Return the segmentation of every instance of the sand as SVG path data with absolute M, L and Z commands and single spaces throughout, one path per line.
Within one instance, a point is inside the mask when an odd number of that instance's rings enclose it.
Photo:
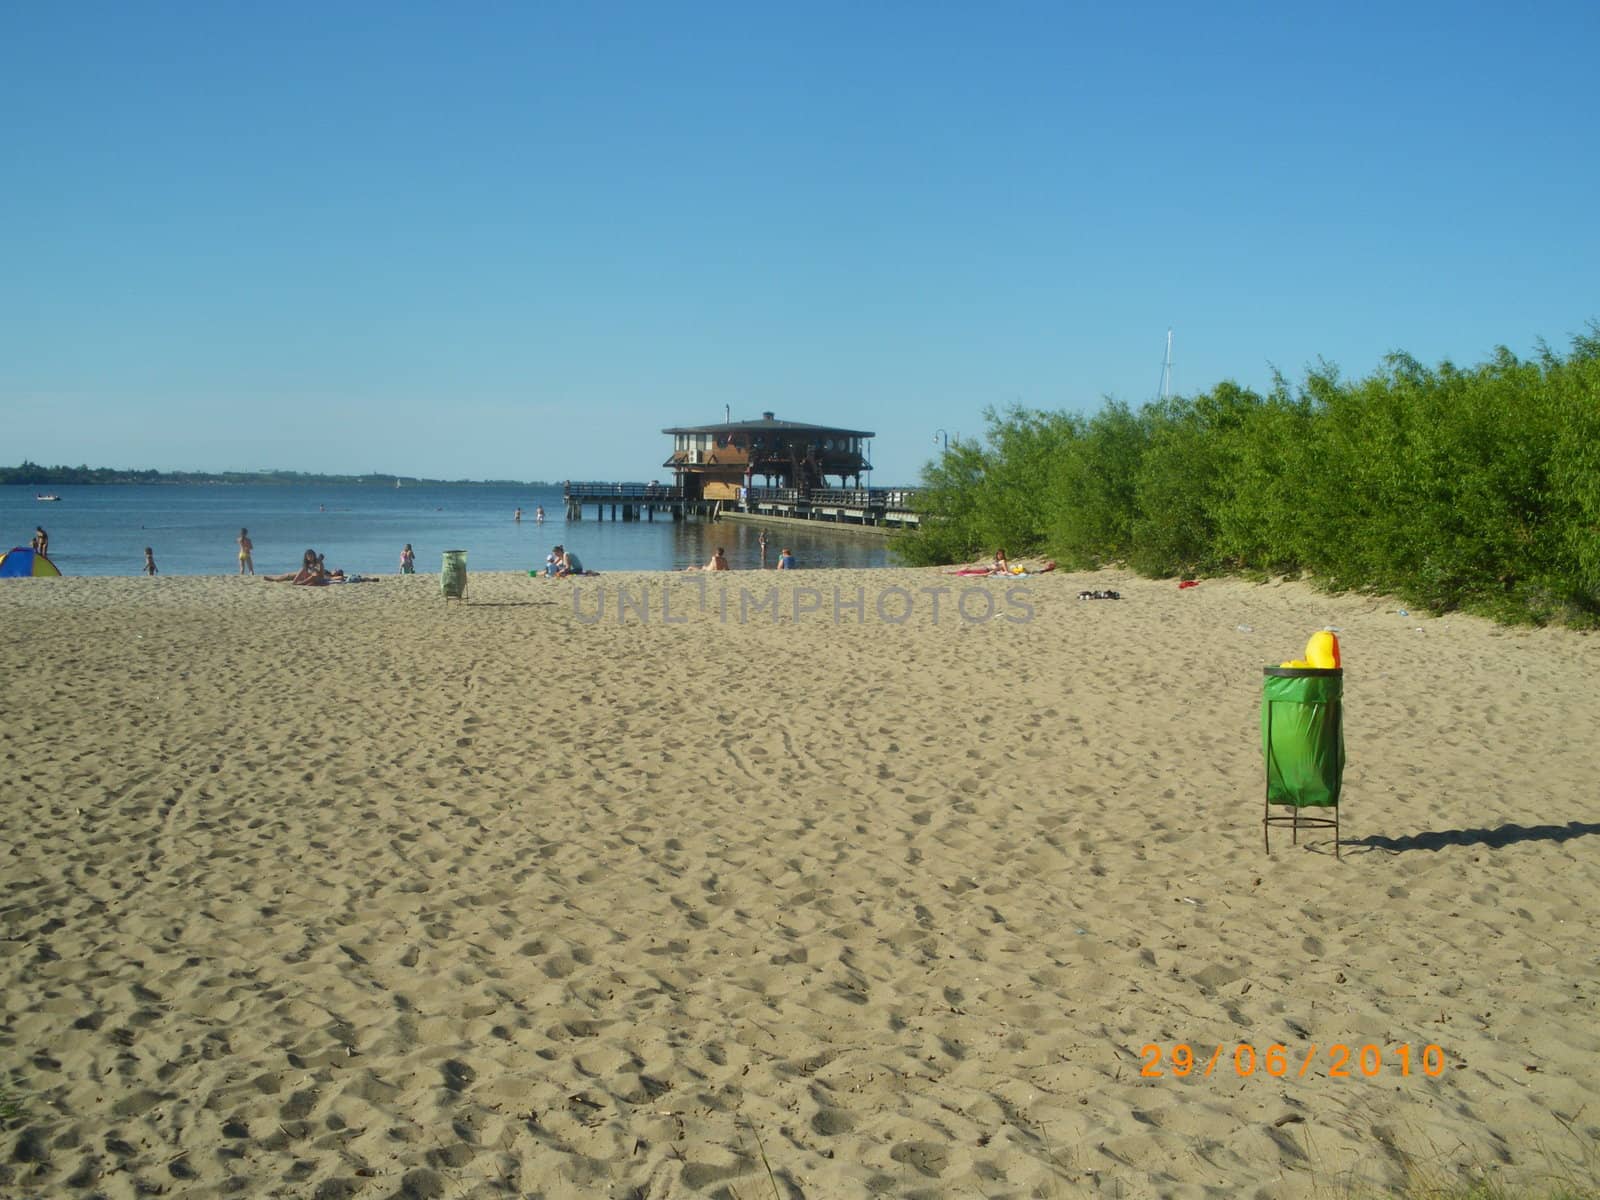
M 1600 892 L 1600 638 L 1398 614 L 1394 602 L 1216 580 L 1190 590 L 1116 573 L 1001 581 L 889 572 L 735 573 L 701 583 L 690 576 L 609 576 L 577 582 L 473 574 L 467 604 L 444 603 L 432 576 L 313 590 L 235 578 L 23 580 L 0 583 L 5 794 L 0 823 L 0 1196 L 387 1197 L 1340 1196 L 1467 1168 L 1593 1180 L 1600 1132 L 1600 957 L 1591 923 Z M 1343 631 L 1348 741 L 1343 862 L 1321 831 L 1261 848 L 1260 673 L 1328 624 Z M 1201 1057 L 1186 1079 L 1170 1072 L 1179 1042 Z M 1352 1046 L 1347 1078 L 1331 1078 L 1333 1044 Z M 1121 601 L 1077 601 L 1082 589 L 1119 589 Z

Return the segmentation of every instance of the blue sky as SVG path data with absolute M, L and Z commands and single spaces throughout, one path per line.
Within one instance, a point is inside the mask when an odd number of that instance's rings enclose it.
M 1295 379 L 1320 358 L 1362 377 L 1393 350 L 1470 365 L 1503 344 L 1526 355 L 1542 337 L 1558 350 L 1600 314 L 1599 9 L 1592 2 L 1523 5 L 647 4 L 12 4 L 0 12 L 0 460 L 181 469 L 379 470 L 449 478 L 652 478 L 669 448 L 661 427 L 761 414 L 874 429 L 875 483 L 914 481 L 940 430 L 974 436 L 986 404 L 1094 411 L 1106 396 L 1138 404 L 1158 392 L 1167 328 L 1174 328 L 1174 390 L 1190 394 L 1228 378 L 1262 389 L 1275 366 Z

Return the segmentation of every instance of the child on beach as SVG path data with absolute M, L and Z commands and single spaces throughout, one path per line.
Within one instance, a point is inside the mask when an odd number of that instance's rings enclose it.
M 777 564 L 777 569 L 782 570 L 790 570 L 795 569 L 795 559 L 790 548 L 785 547 L 781 551 Z
M 247 574 L 254 575 L 253 564 L 253 544 L 248 535 L 248 529 L 242 528 L 237 539 L 238 548 L 239 575 Z
M 406 543 L 400 555 L 400 571 L 404 574 L 414 574 L 415 557 L 411 544 Z
M 145 561 L 144 562 L 143 571 L 146 575 L 153 576 L 159 572 L 153 558 L 153 548 L 148 546 L 144 548 Z

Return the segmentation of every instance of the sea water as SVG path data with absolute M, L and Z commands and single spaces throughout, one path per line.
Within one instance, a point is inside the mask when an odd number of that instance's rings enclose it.
M 438 574 L 445 550 L 466 549 L 468 572 L 542 569 L 547 552 L 558 542 L 577 554 L 586 570 L 670 570 L 707 562 L 716 546 L 725 547 L 731 567 L 745 569 L 760 565 L 759 526 L 743 522 L 672 521 L 670 513 L 657 513 L 655 521 L 595 521 L 592 505 L 582 521 L 566 522 L 561 488 L 512 485 L 408 485 L 397 488 L 368 485 L 276 484 L 0 486 L 0 549 L 28 545 L 38 524 L 49 533 L 49 556 L 65 575 L 136 575 L 142 572 L 145 546 L 150 546 L 160 573 L 174 575 L 235 574 L 238 568 L 236 538 L 248 527 L 258 574 L 295 571 L 307 547 L 325 555 L 328 567 L 363 574 L 395 574 L 403 545 L 412 544 L 419 573 Z M 780 548 L 791 547 L 801 567 L 879 567 L 892 564 L 884 538 L 834 530 L 820 523 L 813 528 L 768 528 L 768 565 L 775 565 Z M 60 502 L 36 501 L 36 493 L 60 495 Z M 547 515 L 542 525 L 534 519 L 540 505 Z

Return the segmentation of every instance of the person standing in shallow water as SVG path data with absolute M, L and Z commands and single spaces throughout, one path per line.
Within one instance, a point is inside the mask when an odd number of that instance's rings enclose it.
M 253 564 L 253 544 L 248 535 L 248 529 L 241 528 L 237 541 L 238 547 L 239 575 L 254 575 Z
M 153 548 L 148 546 L 144 548 L 144 561 L 143 572 L 149 576 L 153 576 L 158 573 L 157 567 L 153 557 Z
M 36 526 L 36 530 L 30 543 L 32 549 L 41 556 L 48 557 L 48 546 L 49 542 L 48 535 L 42 526 Z

